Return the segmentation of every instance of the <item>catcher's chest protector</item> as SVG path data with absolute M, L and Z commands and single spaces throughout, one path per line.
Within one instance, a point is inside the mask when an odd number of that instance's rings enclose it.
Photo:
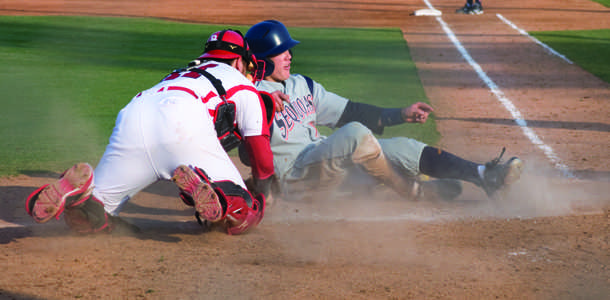
M 239 145 L 241 142 L 242 138 L 235 125 L 235 120 L 236 110 L 235 103 L 231 103 L 225 100 L 224 94 L 220 96 L 224 101 L 215 108 L 214 125 L 218 138 L 225 151 L 228 152 Z
M 192 71 L 204 76 L 212 83 L 222 101 L 215 109 L 214 124 L 218 139 L 226 152 L 228 152 L 239 145 L 241 142 L 242 138 L 237 129 L 235 121 L 236 113 L 236 108 L 235 104 L 226 100 L 226 91 L 222 85 L 221 81 L 205 70 L 195 67 L 190 67 L 188 68 L 180 69 L 173 72 L 174 73 L 180 73 L 186 71 Z
M 236 108 L 235 103 L 231 103 L 226 100 L 226 92 L 222 84 L 221 80 L 215 77 L 205 70 L 194 68 L 190 70 L 205 76 L 214 86 L 223 102 L 217 106 L 215 110 L 214 121 L 215 129 L 220 142 L 223 147 L 227 152 L 238 146 L 240 143 L 242 138 L 237 129 L 235 122 Z

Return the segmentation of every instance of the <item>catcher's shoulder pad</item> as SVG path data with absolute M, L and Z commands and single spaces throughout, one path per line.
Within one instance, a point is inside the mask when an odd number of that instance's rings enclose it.
M 272 128 L 272 124 L 275 113 L 276 112 L 275 107 L 274 101 L 272 96 L 270 93 L 263 91 L 259 91 L 260 96 L 263 101 L 264 107 L 266 114 L 266 120 L 269 127 L 270 128 Z

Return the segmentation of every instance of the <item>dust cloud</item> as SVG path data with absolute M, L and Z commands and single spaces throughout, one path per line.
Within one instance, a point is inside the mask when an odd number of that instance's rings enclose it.
M 324 263 L 332 256 L 334 262 L 342 256 L 334 252 L 334 247 L 349 240 L 356 244 L 363 243 L 382 243 L 387 235 L 392 235 L 386 239 L 403 239 L 401 249 L 388 248 L 381 246 L 372 248 L 378 251 L 401 251 L 413 246 L 408 234 L 398 235 L 391 232 L 419 224 L 442 223 L 463 220 L 508 219 L 521 219 L 589 213 L 597 213 L 610 206 L 610 200 L 607 196 L 608 188 L 605 182 L 561 177 L 560 172 L 544 161 L 537 161 L 532 158 L 524 158 L 525 165 L 521 178 L 508 189 L 500 192 L 496 198 L 490 200 L 481 189 L 469 183 L 464 183 L 464 191 L 461 196 L 451 202 L 434 199 L 425 199 L 418 201 L 403 200 L 394 192 L 382 186 L 364 188 L 357 186 L 333 192 L 313 192 L 308 194 L 307 201 L 289 201 L 281 200 L 269 209 L 264 222 L 285 227 L 276 237 L 291 255 L 296 255 L 305 262 Z M 368 247 L 351 247 L 355 253 L 348 254 L 370 260 L 372 256 L 362 255 L 358 249 L 372 249 Z M 387 257 L 401 257 L 397 252 Z

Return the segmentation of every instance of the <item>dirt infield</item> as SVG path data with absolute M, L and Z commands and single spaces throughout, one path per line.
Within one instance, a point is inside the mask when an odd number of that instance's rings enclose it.
M 385 191 L 379 191 L 380 199 L 326 199 L 305 203 L 279 202 L 271 208 L 262 224 L 250 234 L 234 237 L 216 231 L 204 232 L 195 222 L 191 212 L 177 198 L 176 188 L 167 183 L 159 183 L 136 196 L 125 209 L 124 217 L 144 229 L 138 236 L 80 236 L 71 234 L 61 220 L 37 225 L 25 214 L 23 198 L 58 174 L 0 179 L 0 267 L 0 299 L 432 299 L 607 299 L 610 294 L 610 85 L 550 53 L 500 20 L 498 13 L 525 31 L 610 28 L 610 9 L 587 0 L 484 1 L 485 15 L 465 16 L 452 14 L 464 1 L 429 1 L 443 12 L 442 19 L 477 64 L 522 115 L 528 126 L 518 126 L 514 118 L 451 42 L 437 18 L 409 16 L 414 10 L 427 7 L 423 0 L 391 1 L 205 1 L 205 8 L 190 1 L 97 1 L 85 0 L 42 1 L 0 0 L 0 14 L 55 14 L 153 17 L 192 22 L 235 24 L 250 24 L 273 17 L 290 26 L 359 27 L 388 26 L 402 28 L 427 95 L 436 109 L 442 147 L 476 161 L 488 161 L 505 145 L 509 155 L 518 155 L 526 161 L 526 174 L 500 202 L 488 201 L 479 190 L 468 186 L 457 202 L 404 202 Z M 534 145 L 527 129 L 531 129 L 542 143 Z M 554 160 L 544 146 L 551 147 L 558 160 Z

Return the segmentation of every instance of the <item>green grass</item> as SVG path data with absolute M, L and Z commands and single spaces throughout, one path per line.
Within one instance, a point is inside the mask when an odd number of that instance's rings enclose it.
M 4 66 L 0 78 L 2 109 L 0 113 L 0 138 L 3 146 L 0 150 L 0 175 L 45 171 L 60 171 L 78 161 L 87 161 L 95 165 L 101 156 L 113 127 L 116 114 L 136 93 L 152 85 L 173 68 L 180 67 L 200 53 L 203 43 L 213 28 L 178 24 L 153 20 L 109 18 L 60 17 L 4 17 L 0 18 L 0 65 Z
M 3 67 L 0 78 L 2 108 L 0 117 L 0 176 L 12 175 L 21 173 L 58 172 L 79 161 L 86 161 L 95 165 L 101 156 L 112 130 L 117 113 L 138 92 L 153 85 L 171 70 L 181 67 L 201 53 L 205 41 L 210 34 L 225 27 L 178 23 L 148 19 L 69 17 L 22 17 L 0 16 L 0 63 Z M 385 106 L 404 106 L 414 101 L 426 99 L 406 44 L 398 29 L 310 29 L 294 28 L 291 35 L 303 43 L 295 48 L 294 72 L 305 74 L 324 84 L 329 90 L 354 100 Z M 439 140 L 433 121 L 425 125 L 403 125 L 387 129 L 384 136 L 408 135 L 430 143 Z M 232 26 L 245 32 L 248 27 Z
M 610 7 L 610 0 L 593 0 L 593 1 L 601 4 L 607 7 Z
M 293 49 L 294 54 L 292 72 L 307 75 L 323 85 L 329 91 L 358 102 L 363 102 L 385 107 L 403 107 L 418 101 L 428 102 L 414 64 L 410 56 L 407 45 L 398 29 L 327 29 L 293 28 L 289 30 L 293 38 L 302 42 Z M 407 136 L 430 143 L 435 143 L 439 138 L 434 122 L 423 124 L 407 124 L 386 128 L 382 137 Z M 321 134 L 329 134 L 330 130 L 321 129 Z
M 605 81 L 610 83 L 610 29 L 602 29 L 600 30 L 578 31 L 555 31 L 531 32 L 530 34 L 560 53 L 564 55 L 584 69 Z

